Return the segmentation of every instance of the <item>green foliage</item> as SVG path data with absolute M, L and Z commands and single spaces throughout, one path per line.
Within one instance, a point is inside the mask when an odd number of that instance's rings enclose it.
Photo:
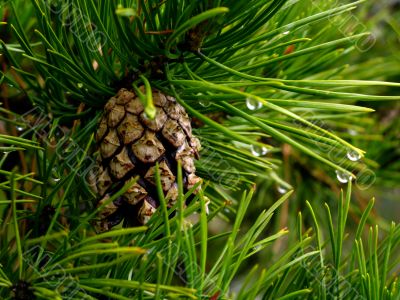
M 231 141 L 238 141 L 258 147 L 273 147 L 258 144 L 264 134 L 286 143 L 329 166 L 350 176 L 351 172 L 331 158 L 351 149 L 363 156 L 363 151 L 351 145 L 337 134 L 326 130 L 313 120 L 327 120 L 335 126 L 338 119 L 367 113 L 372 110 L 352 105 L 357 101 L 398 100 L 398 96 L 361 94 L 357 91 L 367 86 L 386 86 L 399 87 L 398 83 L 349 81 L 339 80 L 343 67 L 337 64 L 352 51 L 363 51 L 368 45 L 368 32 L 351 32 L 352 25 L 346 16 L 359 2 L 333 7 L 328 4 L 309 5 L 305 2 L 258 1 L 246 5 L 249 9 L 244 9 L 242 1 L 181 1 L 121 3 L 106 1 L 57 1 L 51 2 L 33 1 L 31 10 L 36 14 L 36 24 L 25 31 L 23 27 L 27 20 L 15 13 L 24 2 L 16 1 L 12 6 L 15 22 L 6 25 L 20 45 L 10 46 L 3 41 L 3 53 L 10 62 L 10 68 L 29 84 L 29 90 L 24 91 L 33 104 L 62 118 L 91 118 L 95 107 L 99 108 L 122 85 L 138 84 L 148 76 L 153 86 L 173 94 L 187 106 L 192 115 L 200 116 L 207 128 L 225 134 Z M 238 117 L 233 124 L 228 119 L 219 126 L 206 115 L 207 110 Z M 254 113 L 245 106 L 246 100 L 263 106 Z M 250 138 L 236 127 L 255 127 Z M 205 129 L 199 137 L 206 140 L 216 139 Z M 327 155 L 325 145 L 332 146 L 334 153 Z M 79 101 L 85 103 L 86 107 L 77 113 Z M 26 69 L 27 59 L 37 71 Z M 320 59 L 309 64 L 317 54 Z M 241 164 L 236 158 L 232 163 Z M 349 126 L 346 122 L 339 127 Z M 299 18 L 298 11 L 304 11 Z M 268 158 L 262 164 L 269 164 Z
M 20 232 L 20 219 L 29 219 L 29 213 L 20 206 L 33 201 L 16 199 L 16 181 L 21 175 L 11 174 L 9 183 L 11 199 L 1 202 L 1 206 L 8 206 L 13 213 L 2 223 L 1 240 L 8 243 L 1 243 L 0 295 L 5 299 L 9 299 L 12 287 L 20 280 L 29 283 L 29 287 L 39 299 L 96 299 L 102 295 L 115 299 L 160 299 L 164 298 L 205 299 L 231 299 L 254 299 L 257 295 L 265 299 L 287 299 L 312 296 L 318 299 L 336 297 L 343 298 L 360 297 L 380 299 L 396 299 L 400 294 L 396 275 L 396 265 L 400 258 L 400 227 L 393 223 L 385 238 L 378 243 L 378 226 L 370 226 L 368 238 L 362 238 L 374 202 L 372 199 L 360 219 L 355 236 L 348 236 L 345 230 L 351 197 L 351 182 L 344 197 L 343 192 L 338 204 L 336 221 L 333 220 L 329 206 L 325 206 L 329 235 L 324 237 L 321 222 L 315 215 L 313 207 L 307 203 L 313 222 L 313 230 L 304 228 L 301 212 L 298 217 L 297 228 L 292 234 L 297 235 L 296 241 L 275 259 L 260 266 L 255 265 L 235 294 L 231 290 L 235 275 L 254 255 L 271 247 L 275 242 L 289 233 L 285 228 L 273 234 L 264 235 L 275 213 L 290 196 L 291 191 L 278 199 L 270 208 L 259 213 L 249 228 L 243 230 L 243 223 L 254 191 L 243 193 L 236 211 L 232 228 L 214 235 L 209 234 L 209 225 L 228 204 L 222 202 L 207 213 L 206 198 L 200 192 L 187 209 L 183 209 L 183 202 L 189 195 L 180 194 L 177 205 L 169 211 L 164 204 L 145 227 L 123 228 L 96 235 L 87 230 L 91 219 L 95 216 L 96 210 L 92 214 L 73 212 L 71 204 L 66 205 L 66 199 L 77 199 L 82 190 L 69 187 L 75 173 L 63 179 L 51 189 L 42 182 L 37 182 L 36 192 L 27 196 L 44 195 L 47 189 L 53 191 L 57 206 L 53 216 L 47 219 L 50 224 L 43 236 L 35 234 L 36 225 L 24 233 Z M 63 226 L 62 218 L 72 219 L 79 216 L 79 222 L 69 221 L 69 228 Z M 42 216 L 31 219 L 32 224 L 38 225 L 47 220 Z M 197 221 L 189 222 L 186 218 L 193 215 L 197 211 Z M 15 142 L 11 137 L 10 144 L 20 145 L 22 139 Z M 49 201 L 50 195 L 45 198 L 35 196 L 43 202 Z M 349 247 L 349 252 L 343 256 L 343 247 Z M 65 189 L 59 196 L 57 191 L 61 186 Z M 26 139 L 24 147 L 29 148 L 31 143 Z M 127 186 L 111 198 L 115 198 L 122 193 Z M 36 149 L 39 157 L 44 149 Z M 12 225 L 13 230 L 3 230 Z M 345 245 L 346 241 L 351 240 L 350 246 Z M 224 245 L 217 250 L 215 245 Z M 158 189 L 162 188 L 158 178 Z M 181 178 L 177 182 L 182 185 Z

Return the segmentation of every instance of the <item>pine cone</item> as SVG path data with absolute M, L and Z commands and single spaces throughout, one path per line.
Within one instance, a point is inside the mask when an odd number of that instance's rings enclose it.
M 95 226 L 97 231 L 105 231 L 118 224 L 124 219 L 129 226 L 135 226 L 145 224 L 153 214 L 159 205 L 155 180 L 155 166 L 158 161 L 162 188 L 169 207 L 173 206 L 178 197 L 177 178 L 177 163 L 180 159 L 182 167 L 184 188 L 188 190 L 201 180 L 195 173 L 194 160 L 198 158 L 198 153 L 200 145 L 198 139 L 192 136 L 192 130 L 190 120 L 185 110 L 173 97 L 167 96 L 158 91 L 153 91 L 153 101 L 156 108 L 156 115 L 153 120 L 147 117 L 140 99 L 133 92 L 126 89 L 120 89 L 116 95 L 109 100 L 105 106 L 103 115 L 100 121 L 96 135 L 96 140 L 98 144 L 98 170 L 94 176 L 95 183 L 94 188 L 99 197 L 98 205 L 100 205 L 132 178 L 139 177 L 138 181 L 130 187 L 124 195 L 115 201 L 104 206 L 100 212 Z

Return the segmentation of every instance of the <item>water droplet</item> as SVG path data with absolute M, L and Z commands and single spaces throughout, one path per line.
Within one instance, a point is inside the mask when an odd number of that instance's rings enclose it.
M 26 128 L 23 126 L 18 126 L 20 125 L 16 126 L 17 131 L 21 131 L 20 132 L 24 130 Z
M 84 87 L 83 86 L 83 83 L 77 83 L 77 87 L 80 88 Z
M 360 160 L 361 156 L 361 154 L 356 151 L 352 150 L 349 150 L 347 153 L 347 158 L 352 161 L 356 161 Z
M 149 120 L 150 119 L 149 116 L 145 110 L 142 115 L 142 118 L 145 120 Z
M 1 151 L 6 155 L 12 152 L 18 151 L 17 149 L 13 148 L 13 146 L 9 147 L 0 147 L 1 148 L 0 152 Z
M 336 175 L 339 182 L 343 183 L 347 183 L 348 181 L 352 179 L 350 175 L 344 172 L 337 170 L 336 171 Z
M 262 246 L 261 245 L 257 245 L 252 248 L 254 249 L 252 250 L 257 251 L 261 250 Z
M 286 31 L 281 34 L 285 35 L 288 35 L 290 32 L 291 31 Z
M 147 254 L 151 254 L 155 252 L 157 250 L 155 249 L 157 248 L 153 247 L 147 250 Z
M 96 70 L 98 69 L 99 65 L 97 61 L 95 60 L 93 60 L 92 65 L 93 69 Z
M 277 188 L 277 191 L 281 194 L 285 194 L 288 190 L 287 188 L 281 185 L 280 184 Z
M 199 104 L 203 106 L 203 107 L 207 107 L 210 106 L 211 103 L 210 103 L 209 99 L 199 99 Z M 205 94 L 201 93 L 198 93 L 195 95 L 199 96 L 203 96 Z
M 190 221 L 189 222 L 186 218 L 181 225 L 181 231 L 185 231 L 193 227 L 193 225 Z
M 268 149 L 266 147 L 262 147 L 254 145 L 251 145 L 251 151 L 253 155 L 258 157 L 261 156 L 266 155 L 268 153 Z
M 52 182 L 56 183 L 60 181 L 61 180 L 57 170 L 56 168 L 53 168 L 51 173 L 52 175 L 52 179 L 51 177 Z
M 205 198 L 206 202 L 205 203 L 205 209 L 206 215 L 209 215 L 210 213 L 209 207 L 210 201 L 206 196 Z
M 211 103 L 210 103 L 209 99 L 200 99 L 199 102 L 200 105 L 204 107 L 206 107 L 210 106 Z
M 357 135 L 357 131 L 353 129 L 348 129 L 348 133 L 353 136 L 356 136 Z
M 261 108 L 262 107 L 262 103 L 255 99 L 250 97 L 246 98 L 246 105 L 249 110 L 256 110 Z

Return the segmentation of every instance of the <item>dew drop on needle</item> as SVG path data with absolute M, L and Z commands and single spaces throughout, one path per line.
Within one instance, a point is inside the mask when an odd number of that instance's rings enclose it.
M 249 110 L 257 110 L 261 108 L 262 107 L 262 103 L 255 99 L 250 97 L 246 98 L 246 105 Z
M 278 193 L 283 194 L 284 194 L 288 191 L 287 188 L 283 187 L 285 186 L 279 185 L 277 188 Z
M 251 151 L 253 155 L 258 157 L 261 156 L 266 155 L 268 153 L 268 149 L 265 147 L 257 146 L 255 145 L 251 145 Z
M 356 161 L 360 160 L 361 156 L 361 154 L 356 151 L 352 150 L 349 150 L 347 153 L 347 158 L 352 161 Z
M 348 174 L 344 172 L 337 170 L 336 169 L 336 174 L 338 181 L 342 183 L 347 183 L 350 179 L 351 181 L 351 176 Z

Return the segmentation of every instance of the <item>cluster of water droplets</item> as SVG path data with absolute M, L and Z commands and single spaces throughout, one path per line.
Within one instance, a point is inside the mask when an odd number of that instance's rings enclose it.
M 336 170 L 336 176 L 339 182 L 342 183 L 346 183 L 352 180 L 353 178 L 350 174 L 339 170 Z M 349 149 L 346 155 L 349 160 L 353 162 L 355 162 L 360 160 L 362 156 L 361 153 L 351 149 Z
M 82 90 L 83 88 L 83 91 L 88 92 L 89 91 L 88 88 L 84 88 L 84 84 L 80 82 L 78 82 L 77 85 L 78 88 Z

